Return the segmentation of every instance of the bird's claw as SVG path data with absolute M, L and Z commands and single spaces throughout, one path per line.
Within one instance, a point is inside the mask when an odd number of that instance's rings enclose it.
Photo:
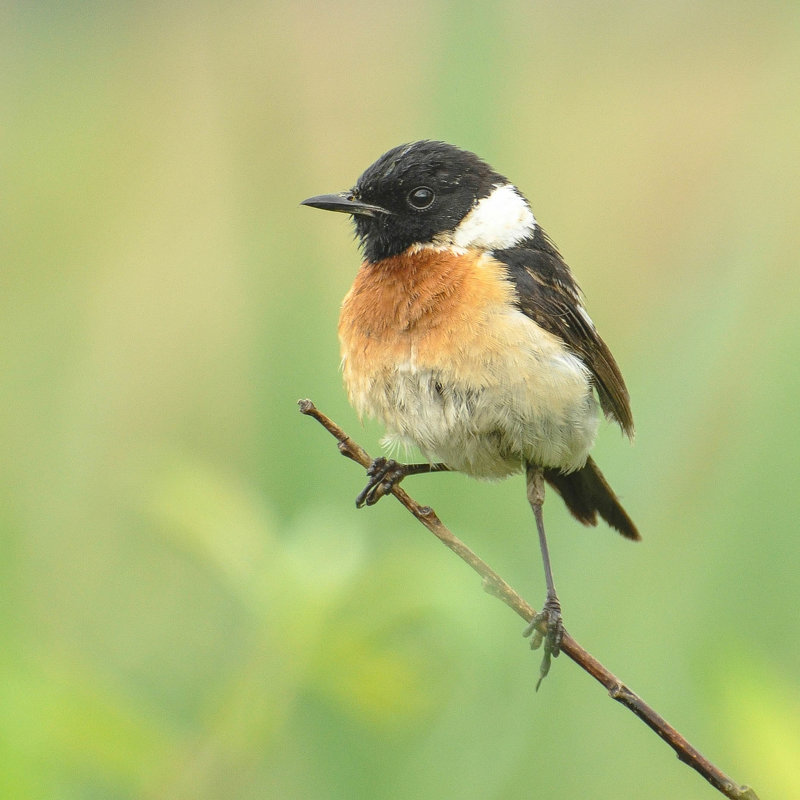
M 524 636 L 531 637 L 530 645 L 531 649 L 538 649 L 544 642 L 544 653 L 540 668 L 540 676 L 536 686 L 537 692 L 542 681 L 549 672 L 552 658 L 558 657 L 561 649 L 561 644 L 564 634 L 564 628 L 559 601 L 555 598 L 548 598 L 540 612 L 535 615 L 523 632 Z M 544 622 L 546 628 L 546 632 L 541 631 L 541 626 Z
M 375 504 L 384 496 L 390 493 L 394 487 L 405 477 L 406 473 L 403 465 L 394 460 L 383 457 L 375 458 L 367 471 L 368 483 L 356 499 L 356 507 L 360 508 L 365 505 L 370 506 Z

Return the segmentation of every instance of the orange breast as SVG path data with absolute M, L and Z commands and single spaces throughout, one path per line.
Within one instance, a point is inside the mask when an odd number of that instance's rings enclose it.
M 456 255 L 448 251 L 422 249 L 412 254 L 402 254 L 375 264 L 364 263 L 343 303 L 339 326 L 346 379 L 368 376 L 403 363 L 432 368 L 451 362 L 476 334 L 485 309 L 513 302 L 513 288 L 503 277 L 501 264 L 476 252 Z

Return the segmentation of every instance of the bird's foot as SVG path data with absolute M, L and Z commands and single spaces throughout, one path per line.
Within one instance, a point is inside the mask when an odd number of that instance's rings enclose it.
M 387 459 L 383 457 L 375 458 L 367 471 L 368 483 L 356 499 L 357 508 L 374 505 L 384 496 L 391 493 L 393 487 L 399 484 L 408 473 L 407 465 L 401 464 L 392 459 Z
M 540 676 L 536 686 L 537 692 L 542 681 L 550 671 L 551 659 L 559 655 L 564 632 L 560 604 L 556 596 L 547 598 L 541 611 L 535 615 L 523 632 L 524 637 L 531 637 L 530 645 L 531 649 L 538 649 L 544 642 L 544 653 L 540 668 Z M 540 629 L 543 623 L 547 627 L 544 632 Z

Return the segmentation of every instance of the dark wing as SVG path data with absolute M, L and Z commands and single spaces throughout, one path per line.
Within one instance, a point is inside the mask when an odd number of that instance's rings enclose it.
M 627 435 L 632 439 L 634 430 L 628 392 L 618 365 L 583 308 L 580 290 L 559 252 L 542 230 L 537 226 L 534 235 L 514 247 L 492 253 L 507 269 L 509 278 L 516 288 L 518 307 L 539 326 L 562 339 L 573 353 L 579 356 L 591 372 L 603 412 L 608 417 L 616 421 Z

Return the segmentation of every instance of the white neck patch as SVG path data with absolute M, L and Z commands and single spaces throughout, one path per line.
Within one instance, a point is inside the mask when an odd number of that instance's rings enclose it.
M 528 204 L 512 184 L 497 185 L 490 195 L 480 200 L 464 218 L 452 233 L 452 244 L 459 248 L 475 247 L 488 250 L 500 250 L 508 248 L 530 236 L 536 227 L 536 221 Z

